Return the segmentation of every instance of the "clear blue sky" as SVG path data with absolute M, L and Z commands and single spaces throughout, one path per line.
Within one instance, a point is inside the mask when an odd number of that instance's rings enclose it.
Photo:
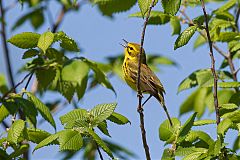
M 104 62 L 106 57 L 121 54 L 123 49 L 119 44 L 123 38 L 131 42 L 140 42 L 143 20 L 134 18 L 128 18 L 129 14 L 139 11 L 138 6 L 134 6 L 131 10 L 125 13 L 116 14 L 113 20 L 107 17 L 103 17 L 96 7 L 90 4 L 86 4 L 80 8 L 79 12 L 72 12 L 68 13 L 59 29 L 65 32 L 76 41 L 85 52 L 80 55 L 96 61 Z M 157 74 L 165 87 L 166 93 L 166 103 L 170 112 L 172 117 L 178 117 L 179 113 L 179 107 L 185 98 L 189 95 L 190 91 L 185 91 L 177 95 L 177 89 L 180 82 L 191 73 L 196 70 L 202 68 L 209 68 L 210 64 L 210 59 L 208 53 L 208 47 L 205 46 L 193 51 L 193 40 L 186 46 L 174 51 L 173 46 L 176 36 L 172 37 L 169 24 L 161 26 L 148 26 L 147 28 L 144 47 L 147 52 L 160 54 L 169 57 L 178 63 L 180 67 L 171 67 L 159 66 L 162 72 Z M 118 126 L 109 122 L 109 131 L 112 137 L 113 142 L 118 143 L 128 148 L 138 155 L 138 159 L 144 159 L 145 157 L 141 139 L 139 124 L 139 116 L 136 110 L 137 104 L 136 93 L 131 90 L 127 85 L 117 78 L 112 78 L 111 81 L 117 93 L 117 98 L 110 90 L 100 87 L 87 93 L 84 98 L 78 103 L 79 107 L 87 108 L 91 108 L 100 103 L 118 102 L 116 111 L 128 117 L 131 122 L 131 125 Z M 158 139 L 158 130 L 159 126 L 166 118 L 163 110 L 155 99 L 151 99 L 147 104 L 145 110 L 145 121 L 147 134 L 147 138 L 149 145 L 151 154 L 153 159 L 160 159 L 164 146 L 163 142 Z M 20 4 L 6 15 L 8 33 L 7 34 L 8 38 L 15 34 L 27 31 L 34 31 L 28 23 L 19 28 L 11 34 L 9 32 L 12 25 L 16 20 L 18 16 L 22 15 L 26 10 L 25 6 L 22 11 Z M 15 81 L 19 81 L 23 75 L 16 74 L 18 68 L 24 64 L 21 57 L 24 50 L 18 49 L 9 43 L 12 63 L 14 70 Z M 33 159 L 59 159 L 58 146 L 45 147 L 36 151 L 32 156 Z M 57 130 L 59 131 L 62 127 L 58 118 L 62 115 L 70 111 L 72 107 L 68 106 L 55 116 L 55 120 L 58 125 Z M 6 73 L 6 68 L 3 59 L 3 54 L 0 54 L 0 73 Z M 61 7 L 55 5 L 54 1 L 50 3 L 52 13 L 56 16 Z M 201 8 L 195 8 L 188 12 L 192 19 L 201 12 Z M 49 94 L 43 99 L 46 101 L 62 96 L 59 94 Z M 46 122 L 39 127 L 53 133 L 54 131 Z M 205 127 L 205 131 L 214 136 L 215 126 Z M 46 31 L 50 26 L 48 22 L 36 32 L 41 33 Z M 217 67 L 221 63 L 222 58 L 216 54 Z M 188 118 L 190 114 L 186 114 L 180 118 L 183 123 Z M 216 6 L 212 5 L 207 7 L 207 11 L 213 10 Z M 216 116 L 212 113 L 209 118 L 213 118 Z M 210 116 L 206 112 L 203 118 Z M 0 50 L 2 53 L 2 46 L 0 46 Z M 153 9 L 160 9 L 159 6 Z M 77 155 L 74 159 L 79 159 Z M 14 0 L 12 0 L 6 3 L 10 3 Z M 198 36 L 195 33 L 194 37 Z M 101 134 L 103 137 L 107 137 Z

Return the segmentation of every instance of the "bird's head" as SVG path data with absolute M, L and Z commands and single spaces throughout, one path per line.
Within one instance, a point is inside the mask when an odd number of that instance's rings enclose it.
M 125 58 L 127 58 L 134 61 L 138 61 L 138 58 L 140 53 L 140 49 L 141 49 L 139 44 L 135 43 L 129 42 L 123 39 L 123 40 L 125 43 L 125 45 L 120 44 L 124 47 Z M 146 57 L 144 49 L 143 48 L 142 57 L 142 62 L 145 63 L 146 63 Z

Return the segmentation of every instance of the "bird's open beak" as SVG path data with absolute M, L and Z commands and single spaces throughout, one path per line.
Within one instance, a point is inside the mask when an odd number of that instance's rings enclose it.
M 125 40 L 125 39 L 121 39 L 125 42 L 125 45 L 121 43 L 118 43 L 125 48 L 127 47 L 128 41 Z

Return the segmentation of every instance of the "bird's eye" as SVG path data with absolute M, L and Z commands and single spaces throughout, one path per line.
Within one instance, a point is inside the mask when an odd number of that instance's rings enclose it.
M 133 50 L 133 47 L 129 47 L 130 50 Z

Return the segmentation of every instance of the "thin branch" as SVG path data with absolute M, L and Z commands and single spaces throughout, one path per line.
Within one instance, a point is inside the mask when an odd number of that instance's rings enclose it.
M 217 87 L 218 79 L 217 74 L 215 68 L 215 59 L 213 53 L 213 43 L 212 43 L 209 31 L 208 24 L 208 18 L 205 7 L 204 0 L 201 0 L 202 9 L 203 11 L 205 20 L 206 28 L 205 28 L 207 35 L 209 46 L 209 50 L 210 50 L 209 54 L 211 59 L 211 69 L 214 79 L 213 91 L 214 103 L 216 115 L 216 120 L 217 126 L 220 122 L 220 118 L 218 102 Z
M 227 59 L 227 54 L 223 51 L 214 43 L 212 43 L 212 47 L 221 55 L 226 59 Z M 185 13 L 185 10 L 180 10 L 180 12 L 187 20 L 187 22 L 184 22 L 190 25 L 194 25 L 193 21 L 191 20 L 189 16 Z M 206 36 L 205 32 L 201 31 L 198 33 L 205 38 L 207 41 L 207 34 Z
M 63 5 L 62 8 L 58 17 L 55 23 L 52 28 L 52 32 L 55 33 L 63 20 L 65 14 L 67 10 L 66 9 Z
M 29 73 L 22 79 L 22 80 L 13 87 L 0 98 L 2 99 L 6 98 L 9 94 L 14 92 L 16 88 L 20 85 L 30 76 L 32 76 L 33 72 L 33 71 Z
M 99 147 L 97 143 L 95 141 L 97 149 L 99 156 L 101 160 L 105 160 L 104 159 L 101 152 Z
M 151 158 L 150 154 L 149 149 L 146 138 L 146 133 L 144 125 L 144 117 L 142 103 L 142 93 L 140 87 L 140 81 L 141 69 L 141 65 L 143 50 L 144 39 L 146 28 L 150 15 L 150 14 L 155 2 L 155 0 L 152 0 L 152 2 L 147 13 L 145 21 L 143 27 L 143 29 L 141 37 L 140 53 L 138 59 L 138 67 L 137 84 L 137 89 L 138 103 L 138 107 L 137 109 L 140 116 L 140 125 L 142 136 L 143 147 L 144 147 L 146 158 L 147 160 L 151 160 Z
M 236 74 L 240 71 L 240 67 L 236 70 L 235 70 L 234 74 Z
M 9 53 L 9 51 L 7 43 L 6 33 L 5 22 L 6 24 L 5 15 L 5 9 L 4 11 L 2 0 L 0 0 L 0 5 L 1 21 L 1 29 L 2 27 L 1 33 L 3 48 L 4 50 L 5 60 L 7 64 L 7 67 L 8 75 L 11 85 L 11 87 L 15 86 L 15 82 L 14 81 L 12 69 L 11 64 Z

